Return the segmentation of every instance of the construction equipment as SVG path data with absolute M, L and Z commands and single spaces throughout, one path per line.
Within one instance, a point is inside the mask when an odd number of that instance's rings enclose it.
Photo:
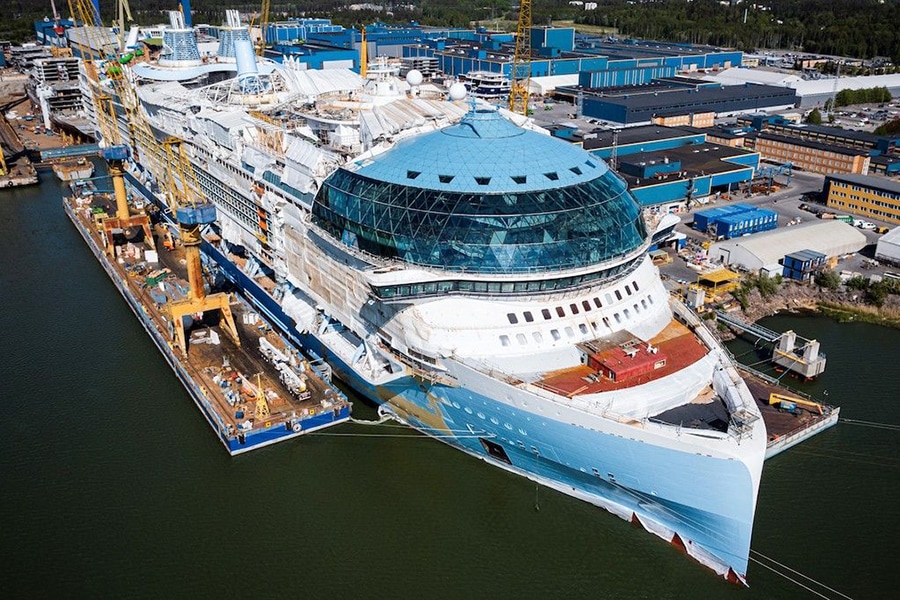
M 87 72 L 99 123 L 106 120 L 102 132 L 101 155 L 109 163 L 116 199 L 116 216 L 105 219 L 103 225 L 109 249 L 113 250 L 113 234 L 116 230 L 139 226 L 144 229 L 145 241 L 152 246 L 153 240 L 149 219 L 145 214 L 131 215 L 124 183 L 124 165 L 130 155 L 135 158 L 139 147 L 145 150 L 142 160 L 155 166 L 154 172 L 164 174 L 169 207 L 174 214 L 185 253 L 189 287 L 189 297 L 168 304 L 175 341 L 185 357 L 187 353 L 184 318 L 216 310 L 220 312 L 222 329 L 240 346 L 240 340 L 230 307 L 230 296 L 222 293 L 206 295 L 199 247 L 202 243 L 201 228 L 216 221 L 216 209 L 211 203 L 199 200 L 199 186 L 181 140 L 170 138 L 161 144 L 154 134 L 139 101 L 130 73 L 128 62 L 111 50 L 108 44 L 102 43 L 96 46 L 99 56 L 90 61 L 102 64 L 101 69 L 94 67 Z M 98 24 L 88 0 L 70 0 L 70 7 L 86 25 L 97 31 Z M 119 123 L 110 94 L 104 92 L 104 86 L 111 86 L 125 113 L 132 148 L 123 143 Z M 102 81 L 99 73 L 102 69 L 106 76 Z
M 269 21 L 270 8 L 271 0 L 262 0 L 261 10 L 259 14 L 259 18 L 258 25 L 260 29 L 260 38 L 256 47 L 256 55 L 262 57 L 266 47 L 266 31 Z
M 530 79 L 531 73 L 531 41 L 532 9 L 531 0 L 520 0 L 514 56 L 510 77 L 511 86 L 509 97 L 509 111 L 527 116 L 529 108 Z
M 185 153 L 181 140 L 169 138 L 163 144 L 169 168 L 165 170 L 169 205 L 174 210 L 181 240 L 184 247 L 189 287 L 189 294 L 186 299 L 169 302 L 168 308 L 174 329 L 175 340 L 185 357 L 188 351 L 184 327 L 184 317 L 200 314 L 215 310 L 219 311 L 221 318 L 220 327 L 240 346 L 240 340 L 230 306 L 230 298 L 226 293 L 205 294 L 200 249 L 202 242 L 201 228 L 216 221 L 216 208 L 211 202 L 198 200 L 198 186 L 189 160 Z
M 811 401 L 775 393 L 771 393 L 769 399 L 769 405 L 777 405 L 780 409 L 797 414 L 796 410 L 798 406 L 802 406 L 815 413 L 821 415 L 825 414 L 821 404 Z
M 105 85 L 113 88 L 128 111 L 134 104 L 127 102 L 130 96 L 127 75 L 116 59 L 116 50 L 107 43 L 105 29 L 95 20 L 95 7 L 86 0 L 69 0 L 69 6 L 73 16 L 83 22 L 84 41 L 81 52 L 89 88 L 92 94 L 101 141 L 100 155 L 108 163 L 110 176 L 112 180 L 117 214 L 104 220 L 103 225 L 107 251 L 113 256 L 115 251 L 114 236 L 117 231 L 139 228 L 144 231 L 144 241 L 150 248 L 154 247 L 149 218 L 146 214 L 131 215 L 124 180 L 124 165 L 130 154 L 129 147 L 123 142 L 112 97 L 106 90 L 100 74 L 102 69 L 106 77 Z M 126 7 L 128 1 L 122 0 Z M 135 119 L 128 119 L 133 124 Z

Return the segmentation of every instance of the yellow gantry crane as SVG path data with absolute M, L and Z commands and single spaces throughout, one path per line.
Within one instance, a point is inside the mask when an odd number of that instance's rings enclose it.
M 190 315 L 201 314 L 215 310 L 219 311 L 221 318 L 220 327 L 240 347 L 240 339 L 230 307 L 230 296 L 224 293 L 205 294 L 200 248 L 202 241 L 202 228 L 216 221 L 216 209 L 212 203 L 199 200 L 199 187 L 195 178 L 193 169 L 181 140 L 170 138 L 162 143 L 167 160 L 166 181 L 170 207 L 174 212 L 185 254 L 189 289 L 188 297 L 178 301 L 170 301 L 168 307 L 177 344 L 184 356 L 188 356 L 183 318 Z
M 531 41 L 532 9 L 531 0 L 520 0 L 514 56 L 510 77 L 511 87 L 509 97 L 509 111 L 527 116 L 528 114 L 531 68 Z
M 99 16 L 90 0 L 69 0 L 69 7 L 73 18 L 83 23 L 80 52 L 92 97 L 101 141 L 100 155 L 108 163 L 109 173 L 112 179 L 116 206 L 115 216 L 104 219 L 103 226 L 107 252 L 114 254 L 113 232 L 118 229 L 141 228 L 144 232 L 144 241 L 150 248 L 154 247 L 149 218 L 146 214 L 131 214 L 124 182 L 124 165 L 129 155 L 129 148 L 123 142 L 119 127 L 112 94 L 107 93 L 102 78 L 116 91 L 120 90 L 126 80 L 124 71 L 117 57 L 117 46 L 110 41 L 106 31 L 99 22 Z
M 103 220 L 109 248 L 113 248 L 111 230 L 139 225 L 145 230 L 145 238 L 151 246 L 153 238 L 148 217 L 143 214 L 131 215 L 124 183 L 124 164 L 131 153 L 128 145 L 123 143 L 112 95 L 104 93 L 104 85 L 111 86 L 125 113 L 134 155 L 139 147 L 145 150 L 141 159 L 166 184 L 169 207 L 174 214 L 185 251 L 189 292 L 188 298 L 168 303 L 175 341 L 186 357 L 187 347 L 183 317 L 219 310 L 221 318 L 221 329 L 240 346 L 240 340 L 230 307 L 230 296 L 220 293 L 207 295 L 204 286 L 200 249 L 202 243 L 201 228 L 216 221 L 216 208 L 210 202 L 201 200 L 200 189 L 181 140 L 172 137 L 161 143 L 157 140 L 141 106 L 130 73 L 129 64 L 134 56 L 130 53 L 121 55 L 102 40 L 107 36 L 89 0 L 69 0 L 72 14 L 103 39 L 98 43 L 87 43 L 98 49 L 96 58 L 90 51 L 90 68 L 86 67 L 98 121 L 103 138 L 101 155 L 108 163 L 114 186 L 117 210 L 116 216 Z

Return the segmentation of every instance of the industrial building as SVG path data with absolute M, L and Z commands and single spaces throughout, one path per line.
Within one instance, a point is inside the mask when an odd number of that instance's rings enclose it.
M 615 165 L 617 172 L 626 179 L 633 194 L 645 206 L 653 206 L 667 211 L 680 208 L 689 203 L 700 200 L 717 192 L 727 192 L 751 181 L 759 166 L 759 154 L 748 150 L 709 143 L 704 132 L 695 129 L 666 127 L 652 125 L 624 129 L 620 131 L 598 130 L 584 134 L 582 146 L 604 160 Z
M 750 83 L 756 83 L 790 88 L 796 92 L 798 99 L 798 106 L 810 108 L 823 105 L 837 93 L 843 90 L 854 90 L 879 87 L 885 87 L 895 97 L 900 96 L 900 73 L 891 74 L 854 77 L 823 77 L 819 79 L 804 79 L 795 73 L 743 68 L 729 68 L 718 72 L 705 75 L 704 79 L 721 83 L 727 86 L 740 86 Z
M 775 229 L 777 225 L 777 213 L 772 210 L 760 208 L 744 204 L 733 204 L 713 208 L 695 213 L 693 224 L 693 229 L 706 233 L 716 239 L 729 239 L 740 236 Z
M 806 171 L 823 174 L 840 173 L 867 174 L 869 170 L 870 156 L 868 151 L 796 138 L 762 132 L 749 134 L 745 138 L 744 145 L 758 152 L 762 158 L 780 163 L 790 163 L 795 167 Z
M 823 195 L 829 208 L 837 209 L 855 214 L 893 223 L 900 223 L 900 182 L 890 180 L 874 176 L 846 175 L 833 175 L 826 177 L 823 189 Z
M 857 252 L 866 246 L 867 241 L 865 235 L 851 225 L 840 221 L 826 220 L 808 222 L 789 228 L 784 228 L 749 236 L 714 243 L 710 246 L 708 254 L 711 261 L 736 267 L 755 272 L 759 271 L 771 275 L 783 273 L 783 260 L 787 255 L 805 250 L 809 250 L 825 255 L 827 260 L 840 256 Z
M 828 167 L 835 167 L 832 171 L 843 173 L 860 173 L 873 172 L 887 175 L 900 174 L 900 135 L 894 134 L 879 135 L 869 132 L 849 130 L 828 126 L 797 123 L 783 116 L 756 114 L 737 117 L 737 126 L 732 130 L 749 140 L 743 145 L 752 145 L 756 137 L 748 134 L 755 131 L 785 139 L 790 138 L 812 143 L 807 145 L 797 143 L 795 149 L 790 149 L 787 142 L 775 143 L 773 137 L 763 144 L 771 156 L 762 151 L 763 157 L 779 160 L 788 152 L 797 152 L 797 166 L 817 172 L 828 173 Z M 843 153 L 842 157 L 826 156 L 817 151 L 825 149 L 841 154 L 841 149 L 857 150 L 869 155 L 868 171 L 863 170 L 863 159 L 856 158 L 861 154 Z M 798 163 L 803 158 L 808 164 L 804 166 Z
M 900 226 L 893 229 L 881 237 L 876 245 L 875 259 L 885 263 L 900 267 Z
M 628 125 L 652 122 L 653 117 L 685 115 L 693 113 L 714 113 L 720 116 L 727 116 L 749 111 L 788 109 L 794 107 L 797 100 L 795 93 L 790 89 L 771 86 L 755 85 L 722 87 L 693 83 L 686 85 L 680 81 L 657 82 L 651 85 L 627 86 L 605 89 L 578 90 L 583 98 L 582 112 L 587 117 Z

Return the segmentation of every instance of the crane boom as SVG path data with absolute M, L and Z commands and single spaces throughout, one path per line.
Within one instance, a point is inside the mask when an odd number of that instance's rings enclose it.
M 531 42 L 532 8 L 531 0 L 520 0 L 515 45 L 514 57 L 510 76 L 511 86 L 509 98 L 509 110 L 527 116 L 530 87 L 531 65 Z

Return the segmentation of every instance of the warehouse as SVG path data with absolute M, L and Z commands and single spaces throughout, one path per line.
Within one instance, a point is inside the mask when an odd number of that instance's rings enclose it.
M 900 226 L 892 230 L 880 238 L 876 247 L 875 259 L 882 262 L 897 266 L 900 266 Z
M 711 261 L 734 266 L 755 272 L 762 270 L 771 273 L 782 273 L 781 263 L 786 255 L 806 250 L 824 254 L 828 259 L 857 252 L 867 244 L 866 236 L 852 226 L 841 221 L 814 221 L 796 226 L 715 243 L 709 248 L 709 257 Z
M 647 123 L 657 116 L 672 116 L 693 113 L 713 112 L 720 116 L 750 111 L 787 109 L 794 107 L 798 97 L 792 89 L 772 86 L 758 85 L 719 87 L 701 84 L 690 88 L 680 85 L 668 85 L 625 86 L 608 90 L 584 90 L 583 115 L 616 123 L 631 124 Z

